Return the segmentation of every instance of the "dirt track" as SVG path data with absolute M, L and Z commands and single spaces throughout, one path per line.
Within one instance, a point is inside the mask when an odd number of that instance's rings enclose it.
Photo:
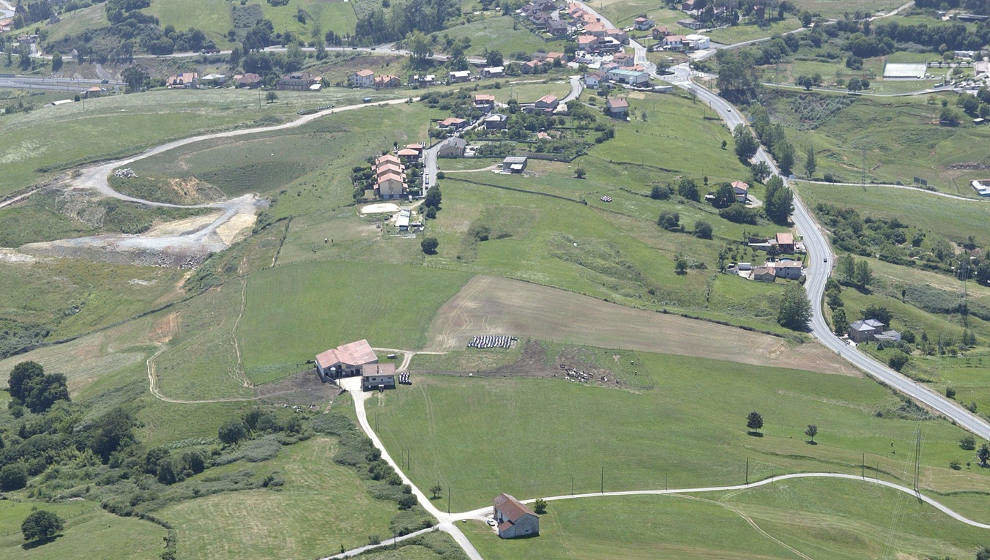
M 503 278 L 476 276 L 439 310 L 429 329 L 430 350 L 448 350 L 464 348 L 470 336 L 481 334 L 504 334 L 565 343 L 693 356 L 751 364 L 799 369 L 838 374 L 859 375 L 858 371 L 817 343 L 792 344 L 778 337 L 680 316 L 630 308 L 558 289 Z

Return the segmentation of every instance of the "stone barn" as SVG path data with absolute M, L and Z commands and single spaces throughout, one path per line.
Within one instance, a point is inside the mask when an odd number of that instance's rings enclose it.
M 499 537 L 506 539 L 535 536 L 539 535 L 539 517 L 531 510 L 513 496 L 503 493 L 495 497 L 493 502 L 494 510 L 494 517 Z

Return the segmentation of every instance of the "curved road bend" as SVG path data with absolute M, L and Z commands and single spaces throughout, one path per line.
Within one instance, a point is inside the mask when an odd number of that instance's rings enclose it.
M 809 258 L 805 287 L 812 305 L 813 313 L 811 325 L 813 335 L 824 345 L 843 358 L 879 381 L 929 407 L 966 429 L 986 440 L 990 440 L 990 423 L 967 410 L 954 401 L 941 395 L 899 373 L 847 344 L 835 335 L 828 326 L 823 313 L 822 304 L 825 286 L 831 271 L 834 258 L 829 242 L 801 199 L 798 192 L 794 189 L 794 211 L 792 218 L 797 229 L 804 239 Z M 685 63 L 672 68 L 674 77 L 662 77 L 675 85 L 691 92 L 706 102 L 716 111 L 731 130 L 739 124 L 745 124 L 745 120 L 728 101 L 690 80 L 691 71 Z M 776 163 L 761 145 L 753 160 L 766 162 L 774 174 L 781 174 Z M 794 182 L 784 177 L 785 184 L 792 186 Z

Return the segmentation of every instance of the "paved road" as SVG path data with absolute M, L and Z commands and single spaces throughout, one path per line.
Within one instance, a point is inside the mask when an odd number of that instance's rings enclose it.
M 822 478 L 850 480 L 883 486 L 912 496 L 932 506 L 954 519 L 970 526 L 990 530 L 990 524 L 974 521 L 964 516 L 935 500 L 910 488 L 892 482 L 847 474 L 818 472 L 820 473 L 795 473 L 776 476 L 752 483 L 739 485 L 659 490 L 623 491 L 596 493 L 589 493 L 543 497 L 547 501 L 555 501 L 575 499 L 648 495 L 667 495 L 705 493 L 754 489 L 785 480 L 802 479 L 818 479 Z M 491 506 L 465 512 L 461 512 L 451 515 L 452 520 L 483 520 L 492 513 Z M 523 500 L 524 503 L 534 503 L 536 498 Z
M 954 401 L 908 378 L 846 343 L 831 331 L 824 317 L 822 305 L 825 286 L 835 260 L 828 240 L 795 190 L 793 220 L 804 241 L 809 257 L 805 287 L 812 305 L 813 313 L 811 324 L 812 333 L 821 343 L 841 357 L 881 382 L 936 411 L 984 439 L 990 440 L 990 423 L 967 410 Z M 673 84 L 690 91 L 706 102 L 719 114 L 730 129 L 746 122 L 736 109 L 724 99 L 710 91 L 690 81 L 690 70 L 685 63 L 674 68 L 675 76 L 669 79 Z M 754 158 L 754 162 L 764 161 L 776 175 L 780 172 L 773 158 L 761 147 Z M 790 180 L 785 179 L 785 183 L 790 184 Z

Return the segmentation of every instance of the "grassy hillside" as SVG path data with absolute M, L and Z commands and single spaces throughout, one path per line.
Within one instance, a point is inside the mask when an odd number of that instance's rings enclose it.
M 473 523 L 467 526 L 472 541 L 487 558 L 506 559 L 532 555 L 550 559 L 564 558 L 603 559 L 620 555 L 624 558 L 768 558 L 791 559 L 797 557 L 793 549 L 809 557 L 842 560 L 860 560 L 893 557 L 933 557 L 968 558 L 986 542 L 986 531 L 962 525 L 927 505 L 898 492 L 852 481 L 793 480 L 742 492 L 661 496 L 610 497 L 550 502 L 547 515 L 541 516 L 541 535 L 537 538 L 511 541 L 498 539 L 488 527 Z
M 592 349 L 583 353 L 568 352 L 564 362 L 593 364 L 618 377 L 624 389 L 567 383 L 562 377 L 537 379 L 513 376 L 514 366 L 505 366 L 497 377 L 416 376 L 413 386 L 384 394 L 368 403 L 369 417 L 380 425 L 380 435 L 393 454 L 412 449 L 411 467 L 406 472 L 422 487 L 438 481 L 451 491 L 455 510 L 480 507 L 500 490 L 527 497 L 562 494 L 577 492 L 598 491 L 605 468 L 605 490 L 618 490 L 733 484 L 745 481 L 748 459 L 750 480 L 793 471 L 832 471 L 859 474 L 864 452 L 869 470 L 887 479 L 906 481 L 913 475 L 912 458 L 915 430 L 921 429 L 924 435 L 922 479 L 927 492 L 938 492 L 950 502 L 978 512 L 988 497 L 983 492 L 989 474 L 977 467 L 949 470 L 949 460 L 975 461 L 956 444 L 964 432 L 943 421 L 917 421 L 918 414 L 872 380 L 673 356 Z M 747 436 L 746 417 L 751 410 L 761 411 L 766 423 L 763 437 Z M 818 445 L 809 445 L 803 432 L 808 423 L 819 425 Z M 966 489 L 975 491 L 972 504 L 965 499 L 956 502 L 944 493 Z M 471 442 L 469 452 L 453 442 Z M 551 361 L 548 370 L 558 371 Z

